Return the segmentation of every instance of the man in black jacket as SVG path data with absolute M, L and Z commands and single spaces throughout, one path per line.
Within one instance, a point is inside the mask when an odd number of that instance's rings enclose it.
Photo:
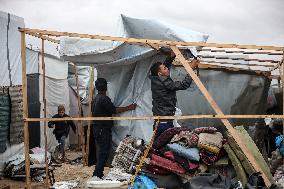
M 188 75 L 181 81 L 173 81 L 170 76 L 170 72 L 169 68 L 175 57 L 174 53 L 171 50 L 171 54 L 164 63 L 158 62 L 152 65 L 151 69 L 151 73 L 150 80 L 151 78 L 152 103 L 152 111 L 154 116 L 174 116 L 175 114 L 177 98 L 176 97 L 176 91 L 181 90 L 185 90 L 190 87 L 192 82 L 192 78 Z M 159 123 L 157 132 L 155 138 L 157 138 L 161 133 L 170 128 L 173 127 L 173 120 L 163 120 Z M 190 65 L 194 70 L 198 64 L 198 60 L 193 60 Z
M 103 172 L 105 164 L 108 158 L 109 152 L 111 146 L 113 121 L 111 120 L 95 120 L 93 123 L 94 139 L 99 148 L 98 153 L 98 157 L 93 175 L 102 178 L 103 176 Z M 95 83 L 95 86 L 99 93 L 95 96 L 92 108 L 93 117 L 112 117 L 112 115 L 136 109 L 136 104 L 131 104 L 125 107 L 115 107 L 110 98 L 106 95 L 107 87 L 107 81 L 103 78 L 98 78 Z
M 59 152 L 62 153 L 62 160 L 66 159 L 65 158 L 65 149 L 64 151 L 65 143 L 65 139 L 67 138 L 71 127 L 74 133 L 76 133 L 76 127 L 73 121 L 71 120 L 67 120 L 69 121 L 52 121 L 48 122 L 48 126 L 49 128 L 53 128 L 55 124 L 55 129 L 53 130 L 53 134 L 54 134 L 59 144 Z M 59 105 L 58 108 L 58 114 L 56 114 L 51 118 L 59 118 L 70 117 L 69 115 L 65 114 L 65 108 L 63 105 Z

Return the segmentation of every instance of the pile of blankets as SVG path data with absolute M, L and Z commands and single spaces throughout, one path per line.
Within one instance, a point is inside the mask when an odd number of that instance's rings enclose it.
M 152 173 L 160 175 L 165 175 L 173 173 L 187 180 L 186 176 L 190 177 L 207 170 L 207 166 L 214 164 L 217 161 L 224 155 L 223 144 L 223 136 L 216 128 L 212 127 L 202 127 L 191 131 L 189 127 L 176 127 L 168 129 L 164 132 L 154 141 L 153 146 L 153 150 L 149 156 L 150 160 L 147 166 L 147 170 Z

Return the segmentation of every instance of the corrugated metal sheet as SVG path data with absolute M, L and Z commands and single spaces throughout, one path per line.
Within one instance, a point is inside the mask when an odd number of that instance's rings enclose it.
M 18 144 L 23 142 L 23 136 L 24 138 L 23 129 L 23 112 L 22 93 L 22 86 L 13 86 L 9 88 L 9 93 L 11 100 L 11 114 L 10 133 L 10 143 L 13 144 Z
M 10 99 L 8 93 L 8 88 L 6 87 L 0 87 L 0 153 L 2 153 L 6 151 L 7 147 L 6 145 L 8 141 L 9 130 L 10 114 Z

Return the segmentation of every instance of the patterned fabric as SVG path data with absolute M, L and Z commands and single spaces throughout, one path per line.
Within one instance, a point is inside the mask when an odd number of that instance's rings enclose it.
M 172 144 L 168 144 L 167 146 L 175 155 L 180 156 L 193 161 L 199 161 L 200 159 L 199 152 L 198 148 L 187 148 L 178 144 L 174 144 L 176 143 Z
M 158 149 L 159 149 L 164 146 L 168 143 L 169 143 L 173 136 L 181 132 L 182 131 L 190 131 L 190 128 L 188 127 L 174 127 L 169 129 L 168 129 L 161 134 L 154 142 L 153 144 L 153 148 Z
M 223 135 L 219 132 L 215 132 L 217 133 L 200 133 L 199 136 L 198 147 L 201 148 L 205 149 L 210 152 L 218 154 L 220 150 L 221 146 L 222 148 Z
M 193 132 L 197 134 L 204 133 L 214 133 L 218 130 L 214 127 L 209 127 L 211 126 L 207 127 L 204 127 L 196 128 Z
M 192 132 L 188 131 L 182 131 L 178 134 L 177 134 L 172 138 L 171 143 L 178 143 L 183 146 L 188 147 L 193 147 L 197 146 L 199 138 L 198 135 Z
M 175 162 L 159 156 L 154 154 L 152 154 L 151 157 L 150 165 L 154 165 L 159 167 L 163 167 L 162 168 L 172 172 L 175 173 L 184 174 L 186 172 L 184 168 L 182 166 Z
M 217 154 L 209 152 L 204 149 L 200 149 L 200 158 L 203 163 L 207 165 L 211 165 L 215 162 L 219 160 L 222 156 L 223 155 L 223 151 L 219 151 L 221 152 Z

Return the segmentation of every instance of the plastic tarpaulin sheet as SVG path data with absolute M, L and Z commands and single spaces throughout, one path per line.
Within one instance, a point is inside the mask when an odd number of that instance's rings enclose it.
M 125 112 L 117 116 L 141 116 L 152 115 L 152 100 L 150 86 L 150 82 L 148 75 L 151 65 L 157 61 L 163 61 L 166 57 L 162 55 L 158 55 L 156 51 L 148 47 L 135 46 L 116 42 L 111 43 L 97 40 L 76 39 L 61 38 L 60 43 L 60 52 L 64 60 L 73 62 L 79 65 L 96 64 L 98 76 L 106 78 L 108 82 L 108 94 L 116 106 L 125 106 L 134 102 L 138 105 L 135 111 Z M 194 41 L 197 42 L 206 42 L 208 35 L 174 26 L 170 26 L 160 22 L 152 20 L 137 19 L 121 16 L 121 20 L 118 32 L 118 36 L 126 37 L 145 38 L 167 40 Z M 120 125 L 113 128 L 113 141 L 117 144 L 128 134 L 133 136 L 142 138 L 148 141 L 152 133 L 152 129 L 153 121 L 149 120 L 144 120 L 132 121 L 126 120 L 124 121 L 116 121 L 114 125 Z
M 18 32 L 18 27 L 24 27 L 24 20 L 23 18 L 0 11 L 0 50 L 1 48 L 0 55 L 0 63 L 1 67 L 0 72 L 1 79 L 0 82 L 0 86 L 21 85 L 22 82 L 21 77 L 21 57 L 20 32 Z

